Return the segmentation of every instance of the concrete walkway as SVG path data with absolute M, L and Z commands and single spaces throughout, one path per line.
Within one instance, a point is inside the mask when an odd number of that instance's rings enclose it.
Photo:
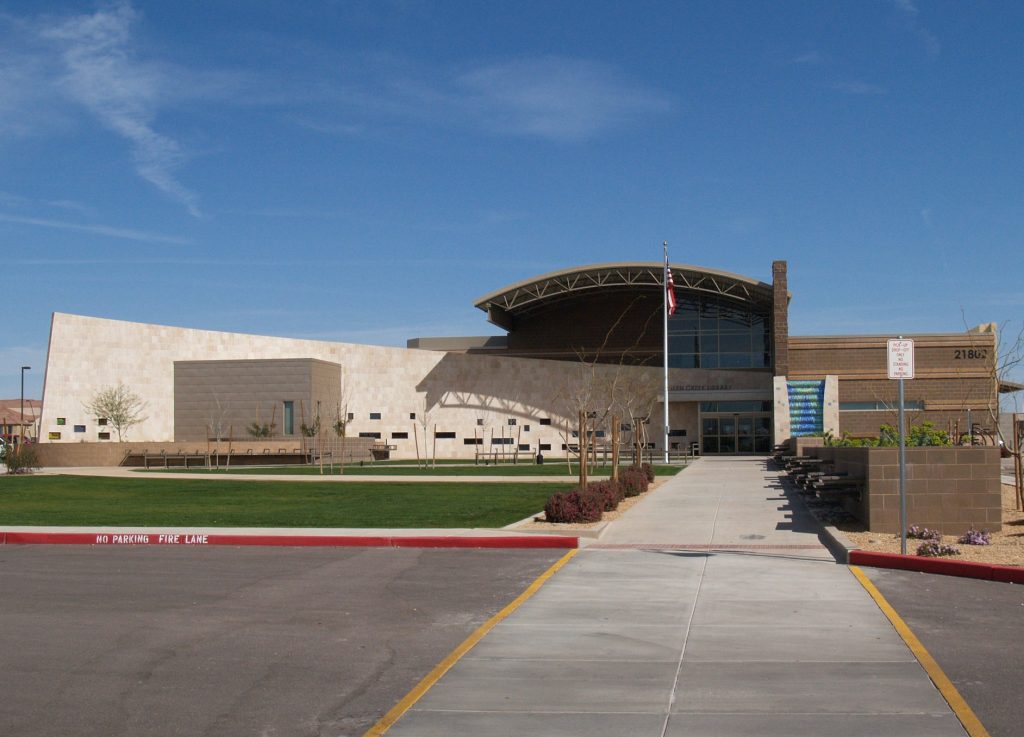
M 817 541 L 815 524 L 783 494 L 777 475 L 756 458 L 704 458 L 661 487 L 614 524 L 601 540 L 581 551 L 516 612 L 499 624 L 389 730 L 389 737 L 544 735 L 602 737 L 726 736 L 793 737 L 801 735 L 943 737 L 966 733 L 888 621 L 846 567 L 837 565 Z

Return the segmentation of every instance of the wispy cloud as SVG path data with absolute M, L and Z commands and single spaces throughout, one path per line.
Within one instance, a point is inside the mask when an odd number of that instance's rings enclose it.
M 878 85 L 861 81 L 849 81 L 845 82 L 838 82 L 831 85 L 832 89 L 847 94 L 864 96 L 879 95 L 883 95 L 887 93 L 886 88 Z
M 817 65 L 823 63 L 823 58 L 819 51 L 809 51 L 790 60 L 790 64 L 805 65 Z
M 48 228 L 74 231 L 142 242 L 186 245 L 192 243 L 190 239 L 137 230 L 102 225 L 73 223 L 56 220 L 20 216 L 0 213 L 0 222 L 4 222 Z
M 34 209 L 43 208 L 74 212 L 80 215 L 91 217 L 96 214 L 95 209 L 83 203 L 77 201 L 64 199 L 60 200 L 34 199 L 8 192 L 0 191 L 0 205 L 17 209 Z
M 586 140 L 648 115 L 664 113 L 672 107 L 668 96 L 627 80 L 613 66 L 589 60 L 549 56 L 523 59 L 481 67 L 458 76 L 454 81 L 454 94 L 457 101 L 474 112 L 479 122 L 491 130 L 500 133 L 557 140 Z
M 162 77 L 157 68 L 136 58 L 132 30 L 140 15 L 126 1 L 103 7 L 94 13 L 44 21 L 38 35 L 55 45 L 65 68 L 58 85 L 66 96 L 82 105 L 104 125 L 130 143 L 137 173 L 165 194 L 182 203 L 193 216 L 200 216 L 198 196 L 178 181 L 174 172 L 185 160 L 185 153 L 177 141 L 156 131 L 153 122 L 162 100 Z
M 927 55 L 933 59 L 941 53 L 941 44 L 938 38 L 931 31 L 921 24 L 919 16 L 920 12 L 913 0 L 891 0 L 894 6 L 903 17 L 909 31 L 921 41 Z
M 333 99 L 318 100 L 316 114 L 290 116 L 293 123 L 311 130 L 338 136 L 364 135 L 378 128 L 379 121 L 428 123 L 436 126 L 468 128 L 491 135 L 524 137 L 563 142 L 586 141 L 650 117 L 664 114 L 673 108 L 672 96 L 633 80 L 612 65 L 592 60 L 553 56 L 527 57 L 454 69 L 432 68 L 397 58 L 373 56 L 346 65 L 351 74 L 333 87 Z M 324 111 L 333 105 L 336 121 Z M 361 117 L 373 123 L 356 122 Z

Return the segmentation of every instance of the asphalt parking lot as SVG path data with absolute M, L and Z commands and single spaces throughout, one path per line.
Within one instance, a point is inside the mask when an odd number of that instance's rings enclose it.
M 1020 668 L 1024 660 L 1024 641 L 1020 635 L 1024 626 L 1024 586 L 939 575 L 865 567 L 862 569 L 926 647 L 993 737 L 1015 737 L 1021 733 Z
M 467 635 L 518 595 L 565 552 L 556 550 L 435 550 L 360 548 L 236 548 L 25 546 L 0 546 L 0 734 L 27 737 L 60 735 L 197 735 L 283 737 L 294 735 L 361 735 Z

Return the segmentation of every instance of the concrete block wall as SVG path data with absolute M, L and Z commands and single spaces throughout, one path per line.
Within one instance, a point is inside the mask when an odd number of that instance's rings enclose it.
M 941 530 L 945 534 L 959 535 L 972 528 L 1000 531 L 1002 516 L 999 453 L 997 448 L 954 447 L 915 447 L 906 449 L 907 523 Z M 866 486 L 859 502 L 848 500 L 848 508 L 862 520 L 872 532 L 900 534 L 899 464 L 897 448 L 808 448 L 806 454 L 830 461 L 835 470 L 866 479 Z
M 73 467 L 112 467 L 121 465 L 127 454 L 147 454 L 155 458 L 163 452 L 169 455 L 219 453 L 225 457 L 232 451 L 232 465 L 255 465 L 266 455 L 280 456 L 300 454 L 315 441 L 307 440 L 305 444 L 297 440 L 270 439 L 258 441 L 242 441 L 214 443 L 196 442 L 120 442 L 43 443 L 32 446 L 41 467 L 48 468 Z M 334 459 L 340 459 L 344 454 L 345 462 L 370 461 L 372 457 L 370 449 L 377 441 L 359 438 L 346 438 L 343 450 L 340 440 L 334 440 L 324 444 L 325 451 L 332 451 Z

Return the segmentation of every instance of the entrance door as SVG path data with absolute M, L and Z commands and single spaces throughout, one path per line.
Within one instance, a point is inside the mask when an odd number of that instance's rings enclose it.
M 717 413 L 715 414 L 702 414 L 701 421 L 702 436 L 701 441 L 703 454 L 736 454 L 769 453 L 771 449 L 772 422 L 770 413 Z

